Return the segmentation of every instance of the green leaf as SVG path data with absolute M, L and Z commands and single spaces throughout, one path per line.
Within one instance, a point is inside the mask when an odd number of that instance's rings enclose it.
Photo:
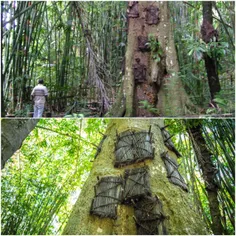
M 227 101 L 223 99 L 219 98 L 215 98 L 212 100 L 218 104 L 225 106 L 227 105 Z
M 195 49 L 191 49 L 188 54 L 188 56 L 191 56 L 193 54 L 194 50 Z

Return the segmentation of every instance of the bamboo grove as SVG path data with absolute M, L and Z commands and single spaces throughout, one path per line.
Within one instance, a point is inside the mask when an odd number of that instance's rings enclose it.
M 43 78 L 49 90 L 49 98 L 47 110 L 55 116 L 63 116 L 75 113 L 84 116 L 104 116 L 111 107 L 118 95 L 125 67 L 125 56 L 128 26 L 126 13 L 127 7 L 127 2 L 76 2 L 64 1 L 60 2 L 28 1 L 1 1 L 1 17 L 2 27 L 1 31 L 2 49 L 2 115 L 26 116 L 32 109 L 32 102 L 29 95 L 39 78 Z M 182 80 L 185 89 L 193 103 L 201 107 L 204 114 L 234 113 L 234 35 L 235 31 L 234 14 L 234 2 L 214 2 L 214 26 L 219 34 L 219 42 L 212 42 L 208 45 L 202 42 L 200 32 L 202 21 L 202 2 L 170 2 L 171 19 L 180 70 L 179 75 Z M 221 89 L 215 99 L 217 106 L 209 107 L 210 93 L 203 57 L 204 53 L 209 53 L 217 59 L 217 68 Z
M 90 105 L 96 110 L 97 106 L 104 105 L 107 110 L 108 106 L 108 96 L 111 103 L 120 81 L 120 74 L 125 50 L 126 36 L 126 21 L 124 20 L 125 8 L 125 2 L 120 2 L 116 4 L 109 2 L 26 2 L 2 2 L 2 59 L 2 82 L 5 108 L 10 113 L 16 110 L 20 112 L 31 110 L 30 93 L 32 88 L 40 77 L 44 78 L 50 91 L 49 106 L 49 111 L 65 111 L 73 105 L 77 108 L 86 108 L 86 105 Z M 86 115 L 86 109 L 81 111 Z
M 1 233 L 4 235 L 10 235 L 25 234 L 30 235 L 35 234 L 40 235 L 57 234 L 61 232 L 67 221 L 73 204 L 78 196 L 78 189 L 82 188 L 91 168 L 94 155 L 96 154 L 96 148 L 104 130 L 105 124 L 104 120 L 91 120 L 86 122 L 81 120 L 51 119 L 39 121 L 31 136 L 27 138 L 20 151 L 16 153 L 15 157 L 10 159 L 11 165 L 5 167 L 2 179 L 1 191 L 5 193 L 1 197 L 2 210 L 1 219 Z
M 109 119 L 87 119 L 87 121 L 62 119 L 44 119 L 39 122 L 31 134 L 24 142 L 21 149 L 12 157 L 3 170 L 2 179 L 2 234 L 61 234 L 67 222 L 70 212 L 91 169 L 96 152 L 100 148 L 99 143 L 107 126 Z M 216 224 L 214 212 L 212 212 L 212 205 L 218 212 L 217 219 L 222 227 L 222 234 L 234 235 L 235 195 L 234 185 L 235 181 L 234 131 L 235 127 L 234 120 L 227 119 L 219 120 L 212 119 L 198 120 L 176 120 L 166 119 L 165 124 L 169 132 L 174 135 L 173 140 L 182 157 L 179 163 L 179 169 L 187 183 L 193 205 L 207 223 L 209 231 L 216 234 L 218 229 Z M 201 136 L 204 143 L 205 151 L 202 151 L 198 136 Z M 211 200 L 212 192 L 217 200 L 216 206 Z M 202 159 L 205 158 L 207 152 L 206 165 L 202 165 Z M 209 193 L 209 187 L 212 183 L 215 187 Z M 204 166 L 210 166 L 209 172 L 205 171 Z M 208 173 L 212 174 L 210 179 Z
M 218 120 L 207 119 L 203 120 L 188 120 L 170 121 L 169 119 L 167 123 L 172 127 L 172 132 L 179 132 L 175 137 L 176 143 L 178 148 L 185 158 L 182 159 L 180 166 L 190 187 L 192 195 L 192 198 L 198 211 L 202 213 L 204 219 L 208 226 L 216 234 L 213 229 L 218 226 L 212 222 L 214 215 L 212 215 L 210 210 L 211 200 L 207 191 L 207 183 L 205 180 L 206 171 L 204 174 L 204 167 L 201 162 L 204 152 L 208 151 L 208 162 L 205 166 L 210 164 L 214 172 L 212 181 L 217 185 L 217 193 L 216 193 L 219 204 L 217 207 L 220 212 L 219 220 L 218 224 L 222 224 L 222 230 L 221 234 L 233 234 L 235 225 L 234 223 L 235 207 L 235 189 L 234 185 L 235 181 L 235 161 L 234 154 L 235 146 L 234 142 L 235 138 L 234 132 L 235 128 L 234 120 Z M 204 138 L 206 150 L 199 153 L 199 144 L 196 137 L 192 134 L 196 126 L 199 132 Z

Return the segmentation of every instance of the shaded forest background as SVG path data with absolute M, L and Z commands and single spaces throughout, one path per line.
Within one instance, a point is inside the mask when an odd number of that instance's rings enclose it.
M 1 199 L 2 203 L 1 226 L 2 234 L 61 234 L 67 222 L 73 206 L 91 170 L 96 153 L 102 148 L 99 144 L 110 121 L 109 119 L 41 119 L 33 130 L 23 143 L 22 147 L 9 160 L 2 171 Z M 223 234 L 234 234 L 235 196 L 235 159 L 234 154 L 235 148 L 234 139 L 235 121 L 228 119 L 217 120 L 213 119 L 197 120 L 176 120 L 166 119 L 165 124 L 172 137 L 175 146 L 183 157 L 178 159 L 180 172 L 187 184 L 193 205 L 203 218 L 207 225 L 210 232 L 214 232 L 216 226 L 210 209 L 213 204 L 210 199 L 209 190 L 217 194 L 218 205 L 214 205 L 220 212 L 219 218 Z M 198 136 L 203 136 L 205 151 L 201 156 Z M 205 166 L 214 171 L 206 173 L 211 175 L 211 179 L 206 177 Z M 207 152 L 207 159 L 203 165 L 202 158 Z M 213 183 L 214 189 L 209 188 Z
M 125 56 L 128 26 L 126 13 L 127 7 L 127 2 L 80 2 L 75 3 L 71 2 L 33 2 L 29 1 L 21 2 L 14 1 L 10 2 L 1 2 L 1 16 L 2 28 L 1 32 L 2 48 L 2 116 L 6 115 L 19 117 L 28 116 L 33 109 L 30 93 L 40 77 L 43 78 L 49 91 L 49 97 L 46 110 L 48 114 L 59 117 L 63 116 L 72 117 L 104 116 L 107 111 L 104 107 L 106 103 L 111 107 L 117 97 L 125 66 Z M 181 77 L 184 87 L 193 103 L 201 107 L 204 114 L 234 113 L 235 90 L 234 59 L 235 49 L 234 45 L 235 21 L 234 1 L 230 2 L 215 2 L 213 9 L 214 27 L 219 33 L 219 42 L 211 42 L 207 44 L 202 40 L 200 32 L 202 21 L 202 2 L 169 2 L 175 42 L 180 68 L 179 76 Z M 204 52 L 217 59 L 217 68 L 221 89 L 215 98 L 216 106 L 209 106 L 211 99 L 203 56 Z

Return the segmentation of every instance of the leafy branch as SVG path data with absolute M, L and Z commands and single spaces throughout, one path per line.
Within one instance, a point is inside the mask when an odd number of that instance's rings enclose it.
M 141 101 L 138 103 L 142 104 L 138 107 L 144 109 L 150 112 L 150 113 L 157 114 L 158 114 L 158 109 L 154 107 L 155 106 L 151 104 L 146 100 Z
M 147 45 L 148 45 L 151 51 L 151 55 L 153 60 L 158 63 L 159 62 L 161 61 L 161 57 L 163 56 L 163 51 L 161 47 L 160 43 L 157 39 L 153 34 L 149 34 L 148 37 L 148 41 Z

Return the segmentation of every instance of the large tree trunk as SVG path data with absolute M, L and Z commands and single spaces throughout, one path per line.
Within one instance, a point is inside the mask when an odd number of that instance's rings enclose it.
M 196 109 L 189 100 L 185 92 L 178 74 L 179 69 L 174 41 L 169 15 L 168 2 L 141 2 L 129 2 L 128 13 L 128 36 L 125 66 L 125 74 L 123 80 L 122 88 L 116 103 L 110 113 L 111 116 L 125 116 L 129 117 L 136 116 L 140 117 L 145 116 L 149 117 L 156 116 L 171 116 L 184 115 L 190 112 L 188 109 Z M 143 100 L 148 102 L 146 108 L 141 108 Z M 153 110 L 149 108 L 157 108 L 157 113 Z M 150 35 L 152 39 L 150 44 Z M 137 59 L 141 60 L 138 63 Z M 148 43 L 149 47 L 145 44 Z
M 214 99 L 215 95 L 221 90 L 217 69 L 217 62 L 213 55 L 211 57 L 207 54 L 205 52 L 204 57 L 205 62 L 205 66 L 207 73 L 208 81 L 211 97 L 211 99 Z M 202 36 L 205 43 L 209 43 L 213 38 L 214 36 L 217 40 L 217 33 L 213 28 L 212 23 L 213 25 L 212 6 L 213 2 L 209 1 L 204 1 L 202 2 L 203 8 L 203 23 L 201 29 Z
M 206 191 L 207 191 L 210 210 L 211 217 L 212 219 L 212 229 L 214 234 L 219 235 L 223 235 L 224 231 L 221 221 L 221 216 L 219 207 L 219 203 L 217 198 L 218 186 L 216 182 L 215 175 L 217 171 L 213 163 L 212 158 L 212 154 L 207 148 L 207 144 L 202 134 L 201 129 L 201 124 L 194 126 L 194 121 L 192 122 L 190 121 L 187 123 L 192 125 L 189 129 L 190 138 L 192 142 L 197 158 L 200 167 L 202 171 L 206 187 Z
M 14 154 L 14 152 L 18 150 L 21 146 L 23 141 L 34 128 L 36 125 L 38 121 L 38 119 L 2 119 L 1 124 L 1 169 L 3 169 L 7 160 Z
M 163 120 L 154 120 L 150 119 L 146 120 L 134 119 L 113 119 L 108 128 L 106 133 L 106 137 L 102 145 L 101 150 L 94 161 L 94 165 L 69 218 L 69 220 L 64 230 L 63 234 L 76 235 L 92 235 L 96 234 L 109 235 L 113 234 L 126 235 L 133 235 L 138 234 L 134 217 L 135 213 L 133 205 L 126 205 L 119 203 L 117 207 L 117 219 L 101 218 L 90 213 L 92 201 L 95 196 L 95 186 L 98 182 L 97 176 L 100 180 L 105 176 L 114 176 L 119 177 L 124 176 L 125 169 L 135 169 L 147 166 L 149 169 L 151 196 L 157 196 L 162 203 L 163 209 L 165 230 L 161 231 L 155 234 L 207 234 L 206 226 L 197 212 L 195 212 L 188 192 L 168 181 L 165 165 L 161 157 L 162 153 L 168 150 L 168 154 L 172 159 L 176 160 L 176 154 L 165 147 L 160 127 L 164 126 Z M 154 147 L 154 159 L 148 159 L 143 161 L 118 168 L 114 168 L 115 158 L 115 148 L 121 133 L 130 129 L 135 132 L 144 131 L 151 133 L 152 146 Z M 132 199 L 135 201 L 138 199 Z

